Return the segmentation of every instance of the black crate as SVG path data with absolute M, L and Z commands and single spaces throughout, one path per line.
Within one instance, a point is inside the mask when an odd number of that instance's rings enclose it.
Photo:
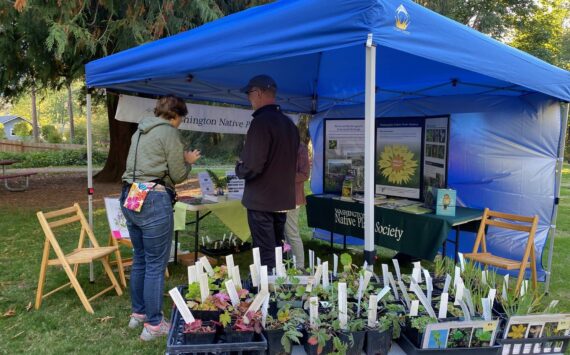
M 397 342 L 407 355 L 413 355 L 417 354 L 422 355 L 426 355 L 449 354 L 459 355 L 463 354 L 478 355 L 489 355 L 500 354 L 501 346 L 497 345 L 489 347 L 469 348 L 440 349 L 422 349 L 415 346 L 406 336 L 403 332 Z
M 184 325 L 184 321 L 176 307 L 173 307 L 171 318 L 171 328 L 168 335 L 167 342 L 166 354 L 212 354 L 225 355 L 236 354 L 240 355 L 251 354 L 255 354 L 264 355 L 267 349 L 267 342 L 265 338 L 262 334 L 255 334 L 254 341 L 243 343 L 225 343 L 221 342 L 224 337 L 218 337 L 218 341 L 213 344 L 186 344 L 183 331 Z
M 522 354 L 565 354 L 570 341 L 570 336 L 555 336 L 553 337 L 518 339 L 497 339 L 498 343 L 502 344 L 502 350 L 501 354 L 507 354 L 511 355 Z

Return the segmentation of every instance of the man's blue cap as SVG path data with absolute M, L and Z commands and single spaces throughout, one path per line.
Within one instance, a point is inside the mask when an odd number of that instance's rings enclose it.
M 268 89 L 270 88 L 277 89 L 277 86 L 274 80 L 270 76 L 266 75 L 259 75 L 250 79 L 247 85 L 241 89 L 239 90 L 243 93 L 248 93 L 251 89 L 255 87 L 261 89 Z

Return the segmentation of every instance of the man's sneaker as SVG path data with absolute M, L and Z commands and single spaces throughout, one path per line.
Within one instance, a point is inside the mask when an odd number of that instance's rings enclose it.
M 138 327 L 143 325 L 146 320 L 146 315 L 142 314 L 132 313 L 130 316 L 130 318 L 128 326 L 129 328 L 134 329 Z
M 166 336 L 168 333 L 170 328 L 170 324 L 163 319 L 159 325 L 153 326 L 147 323 L 144 323 L 144 327 L 142 332 L 139 338 L 144 341 L 150 341 L 155 339 L 159 337 Z

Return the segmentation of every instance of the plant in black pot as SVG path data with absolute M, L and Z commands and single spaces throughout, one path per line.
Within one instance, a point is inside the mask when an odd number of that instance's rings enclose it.
M 194 322 L 185 324 L 183 332 L 184 334 L 186 344 L 213 344 L 215 341 L 216 333 L 216 329 L 215 324 L 208 322 L 204 322 L 197 318 Z
M 365 354 L 386 355 L 390 350 L 392 342 L 392 339 L 398 339 L 400 336 L 401 327 L 400 322 L 402 316 L 394 312 L 387 312 L 379 318 L 375 326 L 373 327 L 366 327 L 366 334 L 364 348 Z
M 416 317 L 406 317 L 406 326 L 404 332 L 410 341 L 415 344 L 416 347 L 421 348 L 422 341 L 427 325 L 433 323 L 437 323 L 437 319 L 431 317 L 427 315 L 423 315 Z
M 300 344 L 300 340 L 303 335 L 299 330 L 300 326 L 306 321 L 307 316 L 303 309 L 297 308 L 292 308 L 289 304 L 284 307 L 285 308 L 278 310 L 276 319 L 268 314 L 266 322 L 265 332 L 268 343 L 268 350 L 270 355 L 277 354 L 291 354 L 292 343 Z
M 226 311 L 220 315 L 219 320 L 224 329 L 226 342 L 231 343 L 243 343 L 250 342 L 254 340 L 255 333 L 261 333 L 262 329 L 261 322 L 261 311 L 254 312 L 250 311 L 243 315 L 238 311 L 234 311 L 232 315 L 229 311 Z

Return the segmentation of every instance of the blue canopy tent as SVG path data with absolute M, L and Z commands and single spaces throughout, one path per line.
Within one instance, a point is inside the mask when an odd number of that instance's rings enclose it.
M 365 117 L 366 132 L 365 175 L 365 253 L 370 262 L 374 254 L 373 220 L 374 117 L 390 112 L 394 116 L 409 114 L 422 115 L 435 112 L 451 114 L 457 150 L 466 155 L 472 146 L 459 144 L 471 140 L 470 130 L 475 131 L 474 138 L 489 141 L 491 155 L 501 150 L 501 146 L 510 146 L 509 161 L 518 163 L 499 165 L 482 162 L 475 168 L 479 181 L 466 174 L 470 167 L 459 159 L 450 161 L 450 184 L 455 187 L 469 181 L 459 193 L 467 204 L 478 206 L 488 203 L 478 197 L 480 191 L 488 189 L 488 175 L 518 175 L 523 170 L 525 177 L 516 184 L 545 183 L 547 187 L 539 191 L 541 202 L 533 212 L 540 215 L 544 240 L 554 229 L 568 105 L 562 102 L 570 100 L 570 73 L 503 44 L 407 0 L 283 0 L 231 15 L 186 32 L 134 48 L 88 63 L 86 67 L 86 81 L 89 88 L 105 88 L 114 92 L 153 95 L 173 94 L 187 99 L 248 106 L 247 97 L 238 91 L 250 77 L 262 73 L 271 75 L 278 84 L 278 102 L 285 110 L 316 115 L 310 129 L 314 139 L 319 139 L 319 122 L 325 117 Z M 524 132 L 530 127 L 533 139 L 527 134 L 505 136 L 482 127 L 495 120 L 507 126 L 511 123 Z M 528 196 L 527 191 L 513 191 L 510 182 L 502 186 L 493 186 L 492 190 L 503 191 L 502 198 L 509 195 Z M 525 165 L 528 154 L 536 158 L 536 164 Z M 503 210 L 518 213 L 520 209 L 507 204 Z M 319 179 L 313 179 L 313 189 L 319 192 Z M 506 252 L 512 252 L 516 246 L 503 246 Z M 320 174 L 317 158 L 313 174 Z M 499 107 L 501 113 L 494 114 L 493 107 Z M 529 122 L 539 122 L 538 126 L 528 126 Z M 455 132 L 455 126 L 465 128 Z

